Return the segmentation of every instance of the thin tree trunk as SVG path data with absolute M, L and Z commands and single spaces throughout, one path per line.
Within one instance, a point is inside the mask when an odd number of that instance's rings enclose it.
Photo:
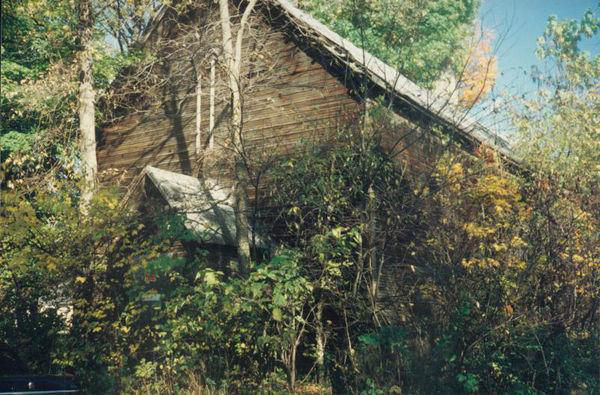
M 317 306 L 315 321 L 316 335 L 316 353 L 317 375 L 318 381 L 320 384 L 324 384 L 325 372 L 325 348 L 326 344 L 325 331 L 323 324 L 323 301 L 319 299 Z
M 295 392 L 296 376 L 296 359 L 297 347 L 298 343 L 296 342 L 293 346 L 291 351 L 290 362 L 290 369 L 289 388 L 291 392 Z
M 197 73 L 196 96 L 196 117 L 195 140 L 195 145 L 196 161 L 200 158 L 202 148 L 201 127 L 202 117 L 201 110 L 202 89 L 200 72 L 199 67 Z
M 209 148 L 212 149 L 214 144 L 214 136 L 213 136 L 215 120 L 215 61 L 214 56 L 211 60 L 210 67 L 210 89 L 209 93 L 210 97 L 209 99 L 210 101 L 209 106 L 210 104 L 209 113 Z
M 249 222 L 247 217 L 248 209 L 247 184 L 246 180 L 245 167 L 241 159 L 235 158 L 235 175 L 233 191 L 234 201 L 234 208 L 236 216 L 235 220 L 236 228 L 236 241 L 240 267 L 240 272 L 243 276 L 247 273 L 250 263 L 250 250 L 249 227 Z
M 369 291 L 369 296 L 371 304 L 372 313 L 375 323 L 379 326 L 381 325 L 378 314 L 378 310 L 377 303 L 381 273 L 383 262 L 380 258 L 381 251 L 378 251 L 377 244 L 377 223 L 375 203 L 376 201 L 376 196 L 372 185 L 369 185 L 368 192 L 366 212 L 367 212 L 367 234 L 369 251 L 368 249 L 368 261 L 370 282 Z
M 85 212 L 92 198 L 96 185 L 97 170 L 96 147 L 95 124 L 95 92 L 93 86 L 92 63 L 92 53 L 91 49 L 93 34 L 93 18 L 91 0 L 80 0 L 80 42 L 82 47 L 82 51 L 80 55 L 80 78 L 79 101 L 79 120 L 80 136 L 79 145 L 82 161 L 84 176 L 84 184 L 82 194 L 82 206 Z
M 239 258 L 239 267 L 241 274 L 245 274 L 249 268 L 250 260 L 250 246 L 249 233 L 247 183 L 248 175 L 244 160 L 243 145 L 243 127 L 241 93 L 240 75 L 242 55 L 241 51 L 244 29 L 250 14 L 256 4 L 256 0 L 251 0 L 244 11 L 241 20 L 235 43 L 235 54 L 234 51 L 228 0 L 219 0 L 221 25 L 223 37 L 223 50 L 226 68 L 229 75 L 229 87 L 231 91 L 232 116 L 231 121 L 231 139 L 232 147 L 235 151 L 234 160 L 234 179 L 233 192 L 236 234 L 236 245 Z

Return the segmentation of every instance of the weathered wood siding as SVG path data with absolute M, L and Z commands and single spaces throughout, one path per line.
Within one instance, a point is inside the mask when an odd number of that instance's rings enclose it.
M 211 47 L 218 50 L 222 41 L 218 24 L 197 41 L 184 25 L 164 29 L 158 33 L 176 38 L 167 45 L 157 49 L 157 68 L 168 83 L 151 90 L 152 104 L 141 111 L 99 131 L 98 162 L 102 182 L 126 186 L 147 165 L 190 175 L 198 175 L 201 159 L 206 172 L 206 162 L 215 162 L 214 157 L 232 155 L 223 146 L 223 136 L 227 135 L 229 92 L 227 86 L 227 76 L 221 67 L 217 66 L 215 86 L 215 142 L 213 150 L 208 148 L 210 71 L 206 61 L 206 51 Z M 317 139 L 357 118 L 364 108 L 354 92 L 362 82 L 354 79 L 335 59 L 327 58 L 323 51 L 285 31 L 285 24 L 270 23 L 258 17 L 244 43 L 242 73 L 247 76 L 243 102 L 243 131 L 246 148 L 262 154 L 272 154 L 284 152 L 304 139 Z M 421 114 L 414 114 L 408 109 L 391 111 L 393 127 L 389 127 L 382 146 L 419 169 L 433 162 L 439 144 L 433 142 L 428 119 Z M 196 155 L 196 82 L 199 78 L 202 86 L 201 105 L 201 155 Z M 191 17 L 176 16 L 179 20 L 187 18 L 188 26 L 200 26 L 202 20 L 215 22 L 217 17 L 213 12 L 212 16 L 195 14 Z M 216 165 L 210 171 L 212 178 L 228 171 Z M 387 93 L 375 90 L 363 95 L 372 99 Z M 199 46 L 185 55 L 173 55 L 195 45 Z M 203 62 L 198 68 L 192 64 L 199 59 Z M 152 44 L 159 47 L 160 37 Z
M 333 130 L 350 115 L 358 111 L 360 105 L 339 78 L 331 74 L 315 59 L 310 57 L 285 37 L 284 33 L 269 30 L 262 33 L 260 54 L 264 54 L 264 67 L 256 70 L 249 70 L 247 65 L 242 72 L 260 74 L 244 94 L 243 114 L 244 120 L 244 139 L 248 147 L 261 150 L 282 151 L 303 139 Z M 199 157 L 195 154 L 196 96 L 196 79 L 194 70 L 190 70 L 187 78 L 183 75 L 173 79 L 172 84 L 161 91 L 160 104 L 139 114 L 130 116 L 118 123 L 101 129 L 98 150 L 99 171 L 103 174 L 103 182 L 116 182 L 116 176 L 121 176 L 121 182 L 124 186 L 147 165 L 191 175 L 195 174 Z M 220 147 L 227 121 L 227 105 L 229 98 L 225 83 L 225 75 L 222 71 L 217 73 L 215 104 L 215 155 L 228 155 Z M 202 149 L 205 153 L 209 127 L 209 70 L 205 68 L 199 73 L 202 81 L 201 129 L 203 133 Z M 244 45 L 245 54 L 257 45 L 250 38 Z M 186 59 L 182 59 L 180 64 L 170 64 L 170 68 L 184 70 Z

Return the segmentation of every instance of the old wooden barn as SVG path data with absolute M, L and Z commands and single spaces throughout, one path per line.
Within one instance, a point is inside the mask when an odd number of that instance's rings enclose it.
M 243 37 L 240 86 L 243 124 L 240 129 L 245 150 L 255 156 L 284 153 L 304 139 L 324 140 L 329 133 L 361 118 L 372 103 L 383 102 L 391 111 L 399 133 L 387 144 L 399 152 L 401 159 L 422 166 L 432 161 L 436 145 L 432 130 L 443 131 L 468 152 L 484 143 L 509 158 L 508 145 L 454 105 L 445 93 L 421 88 L 378 59 L 349 42 L 286 0 L 259 1 L 248 21 L 248 28 Z M 230 155 L 227 128 L 231 113 L 227 71 L 223 67 L 222 41 L 217 8 L 211 1 L 193 8 L 162 10 L 140 44 L 155 55 L 146 68 L 123 78 L 114 92 L 125 92 L 116 111 L 120 118 L 99 131 L 97 154 L 101 182 L 136 190 L 141 185 L 174 208 L 187 213 L 190 225 L 217 234 L 208 238 L 215 244 L 230 245 L 234 226 L 231 220 L 231 203 L 229 190 L 231 171 L 219 160 Z M 236 1 L 230 5 L 235 35 L 241 12 Z

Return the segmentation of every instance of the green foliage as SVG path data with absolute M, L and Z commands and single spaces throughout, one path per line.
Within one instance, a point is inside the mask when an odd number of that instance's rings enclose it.
M 311 296 L 311 286 L 303 276 L 294 254 L 290 252 L 279 256 L 267 263 L 260 265 L 246 278 L 226 278 L 221 271 L 196 265 L 194 280 L 184 279 L 181 272 L 170 274 L 170 280 L 174 286 L 171 293 L 165 295 L 163 307 L 159 313 L 158 340 L 153 357 L 153 374 L 162 374 L 175 379 L 184 379 L 183 372 L 195 371 L 206 381 L 221 383 L 233 388 L 251 388 L 261 383 L 276 366 L 286 366 L 285 355 L 295 344 L 305 322 L 303 311 Z
M 21 362 L 20 371 L 39 372 L 77 372 L 83 382 L 101 381 L 109 377 L 108 372 L 125 365 L 122 347 L 128 347 L 132 339 L 127 339 L 123 322 L 131 319 L 129 305 L 134 302 L 139 303 L 138 296 L 142 289 L 136 283 L 136 272 L 166 247 L 164 243 L 151 243 L 148 236 L 149 228 L 134 212 L 116 210 L 118 199 L 113 193 L 102 192 L 97 195 L 87 217 L 82 217 L 77 205 L 78 191 L 74 183 L 55 180 L 53 188 L 49 190 L 38 188 L 34 194 L 25 194 L 19 188 L 1 193 L 2 207 L 0 239 L 2 254 L 0 258 L 0 295 L 2 299 L 2 331 L 11 342 L 2 346 L 8 348 L 7 353 Z M 105 387 L 98 385 L 98 391 Z M 31 341 L 35 337 L 41 341 Z
M 31 133 L 20 133 L 16 131 L 10 131 L 5 133 L 0 136 L 0 145 L 3 150 L 2 155 L 8 155 L 9 152 L 13 152 L 30 153 L 32 149 L 35 135 Z
M 475 157 L 448 153 L 439 157 L 429 174 L 413 177 L 380 147 L 387 124 L 372 119 L 369 128 L 345 129 L 325 145 L 307 145 L 272 168 L 271 175 L 280 188 L 270 191 L 272 234 L 281 246 L 274 258 L 255 265 L 246 277 L 239 277 L 204 253 L 179 258 L 165 253 L 177 242 L 187 244 L 194 242 L 180 218 L 164 212 L 151 220 L 118 208 L 118 196 L 104 191 L 98 193 L 86 219 L 78 210 L 78 185 L 53 179 L 50 189 L 13 189 L 2 194 L 0 278 L 0 335 L 16 339 L 17 348 L 2 343 L 2 359 L 24 361 L 22 368 L 42 372 L 72 372 L 98 392 L 139 387 L 161 392 L 182 390 L 191 375 L 202 385 L 234 391 L 283 388 L 283 374 L 289 387 L 311 370 L 305 363 L 324 352 L 323 364 L 312 370 L 322 371 L 334 391 L 364 393 L 408 392 L 415 393 L 517 393 L 562 392 L 574 389 L 598 390 L 598 304 L 600 289 L 597 279 L 600 239 L 592 194 L 573 194 L 542 178 L 524 179 L 506 172 L 491 152 L 481 148 Z M 66 321 L 59 310 L 60 304 L 74 306 L 72 318 Z M 318 335 L 325 339 L 322 349 L 317 348 Z
M 388 0 L 366 1 L 362 0 L 340 1 L 303 0 L 298 3 L 318 19 L 349 40 L 398 69 L 406 76 L 414 81 L 429 85 L 436 81 L 446 69 L 453 67 L 461 69 L 465 60 L 456 55 L 464 52 L 465 40 L 472 31 L 473 23 L 479 8 L 479 0 L 446 0 L 440 1 Z
M 600 222 L 597 197 L 597 60 L 577 51 L 579 39 L 597 34 L 597 19 L 589 12 L 580 23 L 551 20 L 539 54 L 557 62 L 556 74 L 543 80 L 556 94 L 542 93 L 515 119 L 524 136 L 534 137 L 526 148 L 529 170 L 525 177 L 509 173 L 493 153 L 482 147 L 472 156 L 457 154 L 452 144 L 442 144 L 449 151 L 431 159 L 430 171 L 415 174 L 384 148 L 389 138 L 410 132 L 387 121 L 381 108 L 327 140 L 306 144 L 270 168 L 266 176 L 275 186 L 263 197 L 267 209 L 257 214 L 277 245 L 272 257 L 259 261 L 242 278 L 228 268 L 224 254 L 202 251 L 180 217 L 170 212 L 143 215 L 120 207 L 120 196 L 112 191 L 99 191 L 85 217 L 79 209 L 78 161 L 70 134 L 76 125 L 74 75 L 59 72 L 73 59 L 72 33 L 58 34 L 65 24 L 74 28 L 63 7 L 42 11 L 36 5 L 60 4 L 46 1 L 3 4 L 3 29 L 12 35 L 2 50 L 2 179 L 0 201 L 0 356 L 2 364 L 14 367 L 14 372 L 75 373 L 89 392 L 136 392 L 179 393 L 189 386 L 226 392 L 295 390 L 297 378 L 321 382 L 319 389 L 343 393 L 535 393 L 598 392 L 600 289 Z M 366 47 L 426 83 L 435 80 L 471 25 L 478 3 L 474 1 L 404 2 L 305 2 L 305 6 L 353 40 L 366 40 Z M 98 44 L 95 53 L 95 86 L 103 95 L 119 70 L 142 57 L 109 53 Z M 56 57 L 48 51 L 49 43 L 62 47 Z M 45 28 L 37 30 L 38 18 L 44 18 Z M 35 48 L 25 55 L 21 44 Z
M 76 142 L 78 126 L 77 108 L 78 80 L 77 55 L 80 49 L 78 45 L 78 16 L 75 2 L 60 0 L 29 1 L 6 1 L 2 3 L 2 37 L 0 77 L 2 88 L 0 96 L 0 164 L 2 168 L 2 188 L 26 178 L 37 177 L 53 169 L 60 168 L 64 175 L 73 176 L 78 171 Z M 110 116 L 112 98 L 108 90 L 119 71 L 139 61 L 142 55 L 134 52 L 117 52 L 106 45 L 104 35 L 96 34 L 92 56 L 93 60 L 94 86 L 97 92 L 97 100 L 104 104 L 95 116 L 100 123 Z M 99 9 L 105 9 L 106 4 L 97 4 Z M 23 163 L 21 169 L 15 163 Z M 28 155 L 34 152 L 39 155 Z
M 75 50 L 77 21 L 70 5 L 66 2 L 59 0 L 49 0 L 47 1 L 7 1 L 2 3 L 2 60 L 10 62 L 18 67 L 18 73 L 20 77 L 32 77 L 47 70 L 51 63 L 68 55 Z M 14 73 L 15 68 L 7 73 Z
M 517 150 L 534 171 L 551 172 L 567 187 L 574 190 L 593 188 L 600 184 L 600 151 L 599 147 L 600 135 L 600 95 L 598 94 L 600 85 L 600 55 L 593 56 L 579 49 L 579 42 L 584 39 L 591 39 L 598 35 L 600 19 L 590 9 L 579 21 L 573 20 L 559 21 L 554 16 L 550 18 L 544 35 L 538 40 L 538 54 L 547 64 L 547 72 L 535 71 L 534 78 L 541 88 L 534 97 L 518 102 L 523 106 L 513 110 L 513 116 L 517 130 Z
M 396 213 L 390 218 L 391 211 L 399 213 L 411 199 L 405 196 L 406 187 L 402 167 L 390 159 L 380 147 L 380 137 L 375 128 L 361 131 L 361 126 L 341 131 L 325 144 L 308 144 L 297 153 L 284 160 L 272 173 L 278 188 L 270 194 L 270 206 L 282 208 L 277 213 L 274 233 L 281 242 L 299 249 L 304 267 L 314 285 L 316 300 L 327 316 L 312 316 L 312 326 L 327 332 L 322 336 L 328 338 L 327 367 L 329 377 L 335 391 L 350 388 L 358 389 L 381 384 L 372 382 L 367 372 L 377 373 L 369 365 L 379 365 L 378 357 L 368 358 L 368 354 L 374 351 L 371 346 L 385 338 L 391 342 L 376 345 L 377 356 L 392 356 L 393 361 L 404 360 L 398 353 L 400 344 L 376 323 L 381 317 L 381 310 L 374 307 L 379 298 L 377 286 L 390 258 L 379 252 L 377 246 L 397 242 L 403 237 L 404 223 L 390 219 L 399 217 Z M 351 344 L 363 344 L 364 354 L 358 355 Z M 363 372 L 357 371 L 361 363 L 365 364 Z M 387 221 L 380 223 L 378 219 L 387 217 Z
M 76 47 L 76 19 L 70 8 L 64 1 L 35 2 L 31 1 L 21 2 L 7 1 L 2 3 L 2 48 L 1 73 L 2 93 L 0 100 L 0 135 L 3 154 L 8 150 L 28 148 L 32 145 L 22 143 L 31 140 L 31 135 L 40 129 L 40 123 L 47 123 L 40 119 L 39 109 L 27 99 L 33 98 L 26 88 L 49 72 L 55 63 L 74 54 Z M 48 102 L 53 101 L 47 97 L 40 98 L 32 102 Z M 21 144 L 10 143 L 19 140 Z
M 327 370 L 334 392 L 347 388 L 375 391 L 396 387 L 411 392 L 501 393 L 510 392 L 529 393 L 563 391 L 569 388 L 596 388 L 599 382 L 590 369 L 596 361 L 586 349 L 597 340 L 598 326 L 589 319 L 597 316 L 598 285 L 596 280 L 598 252 L 598 217 L 592 211 L 594 195 L 583 191 L 575 195 L 544 179 L 526 179 L 506 172 L 490 150 L 479 148 L 475 157 L 448 153 L 439 157 L 430 174 L 410 176 L 379 147 L 388 125 L 371 121 L 369 132 L 346 130 L 325 145 L 308 146 L 297 155 L 287 159 L 274 171 L 278 189 L 271 192 L 275 207 L 279 207 L 275 229 L 280 241 L 298 248 L 327 316 L 312 321 L 315 328 L 324 327 L 328 337 Z M 379 269 L 389 277 L 377 277 Z

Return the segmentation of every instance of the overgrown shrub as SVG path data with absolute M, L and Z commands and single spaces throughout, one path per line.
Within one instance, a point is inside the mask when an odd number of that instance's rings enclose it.
M 429 171 L 414 177 L 381 150 L 381 130 L 374 128 L 373 132 L 344 130 L 328 148 L 308 145 L 297 156 L 286 159 L 276 171 L 277 189 L 272 192 L 276 234 L 281 242 L 298 249 L 315 288 L 315 300 L 324 314 L 311 316 L 314 336 L 326 339 L 324 367 L 335 391 L 381 388 L 423 393 L 440 392 L 513 392 L 532 393 L 598 387 L 598 378 L 590 369 L 596 361 L 585 347 L 597 347 L 598 315 L 598 219 L 584 194 L 574 195 L 558 186 L 507 171 L 491 151 L 480 149 L 471 157 L 450 146 Z

